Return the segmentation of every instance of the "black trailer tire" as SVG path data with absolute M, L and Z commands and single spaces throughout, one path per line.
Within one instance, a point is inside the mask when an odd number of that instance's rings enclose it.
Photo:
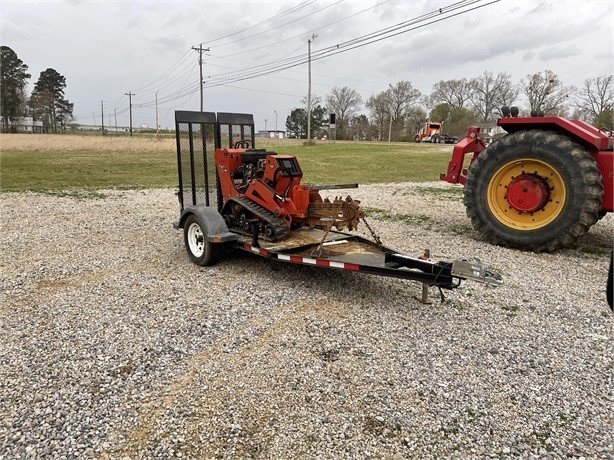
M 184 233 L 184 243 L 188 254 L 193 263 L 202 266 L 209 266 L 214 264 L 218 261 L 221 249 L 219 244 L 212 243 L 208 240 L 206 226 L 199 216 L 195 214 L 191 214 L 186 219 L 183 227 Z
M 573 245 L 598 219 L 603 191 L 601 174 L 594 159 L 586 149 L 563 135 L 551 131 L 529 130 L 509 134 L 494 142 L 480 153 L 469 169 L 464 192 L 464 203 L 473 227 L 493 243 L 535 252 L 550 251 Z

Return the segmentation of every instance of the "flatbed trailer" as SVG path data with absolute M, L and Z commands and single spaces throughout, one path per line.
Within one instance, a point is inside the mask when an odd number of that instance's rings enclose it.
M 256 241 L 244 235 L 238 235 L 236 248 L 267 258 L 295 264 L 307 265 L 331 269 L 337 269 L 422 282 L 428 285 L 448 289 L 454 289 L 460 285 L 461 280 L 470 279 L 497 286 L 502 284 L 501 276 L 489 271 L 483 263 L 477 260 L 460 260 L 453 262 L 435 262 L 428 257 L 428 251 L 418 257 L 411 257 L 359 235 L 336 231 L 325 232 L 325 230 L 304 228 L 295 231 L 285 240 L 280 242 Z
M 202 265 L 212 265 L 226 250 L 241 250 L 262 257 L 287 263 L 306 265 L 328 270 L 341 270 L 422 282 L 424 287 L 433 286 L 443 289 L 456 289 L 463 280 L 469 279 L 495 286 L 502 285 L 501 276 L 488 270 L 487 265 L 477 259 L 448 262 L 434 261 L 430 259 L 428 250 L 418 257 L 411 257 L 384 245 L 369 226 L 373 241 L 361 235 L 334 230 L 324 230 L 305 226 L 291 231 L 282 241 L 269 241 L 259 236 L 256 223 L 242 232 L 230 231 L 220 213 L 221 199 L 215 164 L 212 160 L 212 150 L 223 145 L 232 147 L 238 142 L 248 141 L 254 145 L 254 128 L 252 115 L 238 114 L 176 111 L 177 150 L 179 186 L 178 197 L 181 209 L 179 220 L 173 225 L 178 229 L 183 229 L 186 249 L 193 262 Z M 422 301 L 427 300 L 424 288 Z

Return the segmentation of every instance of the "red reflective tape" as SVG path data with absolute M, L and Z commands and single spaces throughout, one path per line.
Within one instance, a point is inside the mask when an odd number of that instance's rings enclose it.
M 263 256 L 269 256 L 269 254 L 267 250 L 260 248 L 253 247 L 253 246 L 247 243 L 243 243 L 243 246 L 246 250 L 259 254 Z
M 330 261 L 321 259 L 316 259 L 316 265 L 320 266 L 324 266 L 329 267 L 330 265 Z
M 289 259 L 291 261 L 289 262 L 299 263 L 303 263 L 303 258 L 299 256 L 295 256 L 291 255 Z
M 347 270 L 355 271 L 359 271 L 360 270 L 360 266 L 356 264 L 348 263 L 344 263 L 344 268 Z

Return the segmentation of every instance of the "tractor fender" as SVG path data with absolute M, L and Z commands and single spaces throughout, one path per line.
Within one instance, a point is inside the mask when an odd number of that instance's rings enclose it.
M 208 240 L 215 243 L 224 243 L 238 241 L 238 235 L 229 231 L 225 221 L 220 213 L 214 208 L 208 206 L 198 205 L 187 207 L 182 211 L 179 222 L 174 225 L 178 229 L 183 227 L 187 218 L 191 215 L 195 215 L 199 220 L 204 228 Z

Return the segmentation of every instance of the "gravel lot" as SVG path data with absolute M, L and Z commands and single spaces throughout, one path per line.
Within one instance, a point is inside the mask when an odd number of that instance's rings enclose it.
M 183 247 L 182 234 L 171 227 L 179 212 L 174 190 L 112 191 L 86 196 L 81 192 L 58 196 L 29 193 L 1 193 L 0 380 L 0 459 L 31 458 L 147 459 L 152 458 L 380 459 L 433 458 L 614 458 L 613 317 L 605 302 L 605 281 L 614 232 L 614 215 L 605 216 L 575 248 L 551 254 L 532 254 L 488 245 L 470 230 L 458 190 L 444 183 L 367 185 L 350 193 L 368 207 L 386 211 L 369 220 L 386 244 L 416 257 L 427 247 L 436 261 L 477 256 L 502 275 L 506 284 L 498 289 L 467 281 L 441 301 L 433 289 L 434 305 L 423 305 L 414 298 L 422 292 L 419 283 L 270 262 L 245 253 L 231 255 L 214 267 L 201 268 L 190 263 Z

